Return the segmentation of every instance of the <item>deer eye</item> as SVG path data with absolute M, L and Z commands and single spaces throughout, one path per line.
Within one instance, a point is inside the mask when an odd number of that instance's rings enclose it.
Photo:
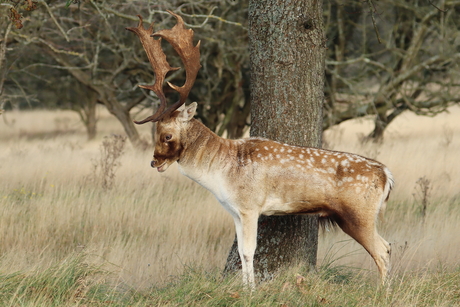
M 165 141 L 170 141 L 172 139 L 172 135 L 171 134 L 167 134 L 166 136 L 165 134 Z

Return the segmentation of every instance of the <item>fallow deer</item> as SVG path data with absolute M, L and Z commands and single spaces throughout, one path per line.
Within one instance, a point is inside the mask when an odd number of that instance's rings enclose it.
M 182 173 L 212 192 L 221 204 L 232 216 L 235 224 L 239 254 L 242 262 L 243 284 L 255 287 L 253 260 L 256 247 L 257 225 L 259 215 L 315 214 L 333 221 L 344 231 L 364 247 L 374 260 L 384 282 L 389 270 L 390 245 L 376 231 L 377 216 L 383 211 L 394 183 L 393 176 L 386 166 L 378 162 L 355 154 L 321 149 L 288 145 L 262 138 L 253 138 L 233 140 L 221 138 L 194 118 L 197 106 L 195 102 L 185 107 L 185 102 L 201 66 L 199 62 L 200 55 L 199 44 L 193 46 L 193 31 L 185 28 L 182 17 L 170 12 L 178 21 L 172 29 L 164 29 L 152 34 L 153 23 L 148 30 L 143 27 L 142 16 L 137 28 L 126 28 L 137 34 L 147 54 L 156 75 L 155 85 L 142 87 L 154 91 L 160 99 L 160 106 L 155 114 L 137 123 L 156 122 L 154 155 L 150 166 L 163 173 L 172 163 L 177 162 Z M 168 83 L 170 87 L 179 92 L 181 98 L 166 110 L 166 99 L 162 89 L 166 74 L 175 69 L 169 66 L 161 46 L 161 38 L 169 42 L 180 56 L 186 71 L 186 83 L 181 87 Z

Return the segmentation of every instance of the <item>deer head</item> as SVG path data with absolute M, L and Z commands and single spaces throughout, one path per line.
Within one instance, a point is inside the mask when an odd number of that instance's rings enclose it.
M 195 81 L 198 72 L 201 67 L 200 60 L 199 41 L 195 47 L 193 41 L 194 32 L 190 29 L 186 29 L 182 18 L 178 15 L 168 10 L 168 12 L 176 18 L 177 24 L 171 29 L 165 29 L 153 33 L 153 23 L 147 30 L 143 26 L 143 18 L 138 14 L 140 20 L 137 28 L 127 28 L 127 30 L 134 32 L 139 38 L 147 55 L 155 74 L 155 84 L 148 86 L 139 86 L 143 88 L 154 91 L 160 100 L 160 106 L 156 113 L 141 121 L 135 121 L 136 124 L 143 124 L 147 122 L 157 122 L 157 127 L 155 136 L 156 140 L 154 156 L 151 166 L 156 168 L 161 172 L 165 171 L 171 164 L 178 160 L 182 151 L 180 138 L 182 129 L 185 129 L 183 124 L 188 122 L 194 116 L 196 109 L 196 102 L 187 107 L 183 106 Z M 184 65 L 186 73 L 186 81 L 184 85 L 180 87 L 167 82 L 170 87 L 179 93 L 180 97 L 178 101 L 166 109 L 167 104 L 165 95 L 163 91 L 163 83 L 168 72 L 179 69 L 170 66 L 161 47 L 161 38 L 169 42 L 180 57 Z M 154 38 L 159 36 L 159 40 Z
M 194 102 L 188 106 L 183 105 L 171 114 L 166 116 L 157 123 L 157 128 L 155 134 L 155 146 L 153 159 L 151 163 L 151 166 L 160 172 L 164 172 L 170 165 L 179 160 L 183 151 L 184 138 L 185 132 L 188 128 L 188 124 L 195 114 L 197 103 Z

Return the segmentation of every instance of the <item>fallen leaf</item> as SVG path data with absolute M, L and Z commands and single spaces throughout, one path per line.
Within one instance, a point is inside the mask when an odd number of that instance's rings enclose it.
M 238 292 L 232 292 L 234 293 L 230 293 L 230 297 L 233 298 L 238 299 L 236 298 L 240 298 L 240 296 Z
M 304 282 L 306 280 L 305 277 L 302 276 L 298 274 L 296 276 L 296 282 L 297 286 L 298 286 Z

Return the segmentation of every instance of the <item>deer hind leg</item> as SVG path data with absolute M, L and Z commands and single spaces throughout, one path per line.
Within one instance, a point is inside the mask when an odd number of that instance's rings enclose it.
M 385 240 L 377 233 L 375 225 L 375 217 L 373 216 L 368 220 L 360 218 L 356 216 L 347 214 L 347 219 L 339 219 L 338 223 L 342 230 L 349 235 L 364 247 L 374 260 L 378 268 L 383 285 L 385 283 L 390 269 L 390 252 L 391 248 L 389 243 Z
M 249 214 L 242 214 L 234 219 L 236 230 L 238 245 L 238 250 L 240 258 L 242 263 L 243 283 L 246 287 L 250 287 L 251 291 L 255 289 L 255 281 L 253 261 L 257 242 L 257 229 L 258 215 L 254 213 Z

